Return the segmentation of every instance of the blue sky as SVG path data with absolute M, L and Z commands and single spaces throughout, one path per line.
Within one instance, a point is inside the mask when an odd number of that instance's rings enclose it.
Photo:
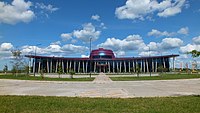
M 87 57 L 89 53 L 89 38 L 92 38 L 92 50 L 101 47 L 108 49 L 112 49 L 115 53 L 117 57 L 132 56 L 145 56 L 149 55 L 149 47 L 151 56 L 157 55 L 174 54 L 180 54 L 180 58 L 177 58 L 177 62 L 189 62 L 187 52 L 195 49 L 200 51 L 200 4 L 200 0 L 58 0 L 4 0 L 0 2 L 0 69 L 2 69 L 5 64 L 9 64 L 9 60 L 11 57 L 11 50 L 16 49 L 20 49 L 24 55 L 27 54 L 33 54 L 36 47 L 37 49 L 37 54 L 40 55 L 74 57 Z

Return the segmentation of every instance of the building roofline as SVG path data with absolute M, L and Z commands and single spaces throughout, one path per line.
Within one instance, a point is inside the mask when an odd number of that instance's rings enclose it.
M 159 58 L 169 58 L 176 57 L 180 56 L 176 54 L 175 55 L 173 54 L 171 55 L 167 55 L 159 56 L 155 56 L 141 57 L 124 57 L 120 58 L 118 57 L 110 59 L 100 58 L 102 59 L 91 59 L 94 60 L 137 60 L 144 59 Z M 29 55 L 25 55 L 25 57 L 32 58 L 46 58 L 53 59 L 68 60 L 90 60 L 90 58 L 72 58 L 68 57 L 70 58 L 66 57 L 57 57 L 51 56 L 53 57 L 49 56 L 39 56 Z

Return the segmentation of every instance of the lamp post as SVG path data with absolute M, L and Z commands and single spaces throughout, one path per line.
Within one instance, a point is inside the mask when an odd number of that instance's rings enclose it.
M 91 77 L 91 44 L 92 38 L 90 36 L 90 57 L 89 55 L 90 59 L 90 79 Z
M 149 52 L 148 50 L 149 56 L 149 62 L 150 60 L 151 61 L 150 54 L 150 47 L 148 45 L 149 49 Z M 150 64 L 150 71 L 149 69 L 150 75 L 151 78 L 151 69 L 152 69 Z M 150 62 L 150 63 L 151 63 L 151 62 Z
M 35 49 L 35 53 L 34 66 L 34 71 L 33 69 L 34 73 L 34 77 L 35 75 L 35 71 L 36 71 L 35 67 L 36 69 L 36 53 L 37 47 L 36 46 L 42 45 L 40 44 L 36 44 L 34 48 Z

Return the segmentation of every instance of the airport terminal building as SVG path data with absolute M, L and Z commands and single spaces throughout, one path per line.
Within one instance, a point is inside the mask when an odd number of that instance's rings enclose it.
M 159 56 L 139 57 L 127 57 L 119 58 L 115 57 L 115 56 L 112 50 L 105 49 L 103 48 L 98 48 L 100 49 L 92 50 L 90 55 L 89 58 L 75 58 L 55 57 L 40 56 L 30 55 L 26 55 L 26 57 L 30 58 L 30 62 L 29 66 L 31 67 L 31 72 L 34 73 L 38 73 L 42 70 L 46 73 L 57 73 L 58 69 L 58 68 L 62 68 L 63 73 L 67 73 L 71 70 L 75 71 L 77 73 L 91 73 L 89 72 L 96 73 L 102 72 L 107 73 L 133 73 L 137 71 L 139 69 L 141 73 L 156 72 L 160 71 L 157 69 L 160 67 L 164 68 L 168 71 L 169 71 L 170 65 L 170 58 L 174 58 L 180 55 L 171 55 Z M 174 66 L 174 59 L 173 61 L 173 68 Z

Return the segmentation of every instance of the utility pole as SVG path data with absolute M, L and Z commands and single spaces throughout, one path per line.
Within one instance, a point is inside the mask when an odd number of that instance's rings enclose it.
M 91 45 L 92 41 L 91 43 L 92 39 L 90 36 L 90 57 L 89 55 L 90 59 L 90 79 L 91 77 L 91 60 L 92 62 L 91 57 L 91 52 L 92 48 L 91 50 Z

